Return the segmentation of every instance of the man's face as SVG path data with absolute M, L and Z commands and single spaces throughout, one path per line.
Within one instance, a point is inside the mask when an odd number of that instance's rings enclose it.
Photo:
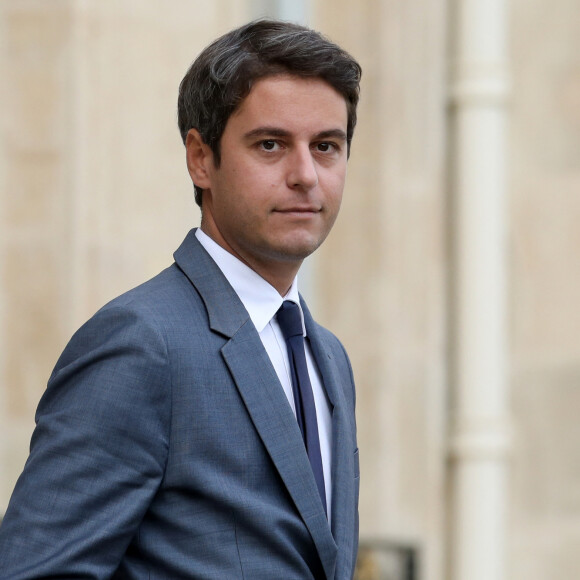
M 339 211 L 346 174 L 347 158 L 346 136 L 347 126 L 347 110 L 344 98 L 323 80 L 282 75 L 260 79 L 227 123 L 221 141 L 221 162 L 219 168 L 213 163 L 207 163 L 207 178 L 203 185 L 202 228 L 216 241 L 267 279 L 269 272 L 282 268 L 297 270 L 302 260 L 320 246 L 332 227 Z

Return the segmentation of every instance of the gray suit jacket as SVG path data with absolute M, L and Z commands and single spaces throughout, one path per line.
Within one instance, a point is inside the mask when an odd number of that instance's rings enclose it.
M 307 333 L 332 409 L 333 441 L 332 486 L 332 529 L 328 524 L 294 415 L 248 313 L 218 268 L 191 232 L 175 254 L 175 263 L 152 280 L 110 302 L 74 335 L 58 362 L 38 409 L 29 459 L 18 482 L 0 530 L 0 579 L 7 580 L 43 578 L 188 579 L 351 579 L 358 545 L 358 457 L 354 411 L 355 397 L 351 368 L 343 347 L 333 335 L 315 323 L 304 304 Z

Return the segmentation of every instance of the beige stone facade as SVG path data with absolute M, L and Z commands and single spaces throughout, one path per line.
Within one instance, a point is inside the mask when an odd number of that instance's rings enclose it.
M 179 81 L 198 51 L 214 36 L 268 9 L 268 3 L 248 0 L 173 0 L 2 0 L 0 7 L 0 397 L 0 513 L 5 509 L 13 486 L 25 461 L 37 403 L 58 355 L 74 330 L 104 302 L 169 265 L 173 250 L 199 218 L 176 124 L 175 102 Z M 459 351 L 457 278 L 458 228 L 456 168 L 463 156 L 457 145 L 452 94 L 460 7 L 487 0 L 361 0 L 315 0 L 300 3 L 302 16 L 358 57 L 364 70 L 362 99 L 341 216 L 326 244 L 308 263 L 308 293 L 318 319 L 342 337 L 353 361 L 358 387 L 358 418 L 361 453 L 361 538 L 402 541 L 420 549 L 422 580 L 454 579 L 454 532 L 458 510 L 454 445 L 461 387 L 454 365 Z M 508 9 L 507 60 L 510 84 L 505 141 L 505 296 L 506 367 L 500 369 L 509 439 L 507 512 L 502 517 L 506 559 L 494 578 L 517 580 L 580 578 L 580 461 L 580 423 L 576 418 L 580 397 L 580 227 L 580 23 L 577 0 L 514 0 L 496 3 Z M 272 2 L 268 10 L 284 14 L 285 2 Z

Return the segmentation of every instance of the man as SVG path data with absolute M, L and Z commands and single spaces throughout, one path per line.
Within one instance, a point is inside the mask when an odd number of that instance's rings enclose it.
M 201 228 L 190 232 L 175 254 L 175 263 L 157 277 L 106 305 L 74 335 L 58 362 L 38 408 L 30 455 L 0 529 L 0 579 L 40 578 L 295 579 L 347 579 L 353 576 L 358 540 L 358 469 L 352 372 L 344 349 L 334 336 L 316 324 L 298 294 L 296 276 L 303 259 L 322 243 L 334 223 L 340 206 L 349 149 L 356 120 L 360 67 L 348 54 L 312 30 L 285 22 L 257 21 L 233 31 L 214 42 L 195 60 L 179 88 L 179 126 L 186 148 L 187 164 L 202 212 Z M 297 317 L 299 331 L 288 331 L 290 311 Z

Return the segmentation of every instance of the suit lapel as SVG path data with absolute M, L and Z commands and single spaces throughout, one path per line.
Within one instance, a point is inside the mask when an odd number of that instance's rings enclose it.
M 328 524 L 296 420 L 273 368 L 254 327 L 249 320 L 247 324 L 223 347 L 222 352 L 254 424 L 278 472 L 285 484 L 312 537 L 320 556 L 327 578 L 333 578 L 337 549 Z M 258 367 L 262 371 L 256 374 Z
M 327 577 L 334 578 L 337 553 L 337 547 L 328 524 L 296 420 L 258 334 L 240 300 L 215 263 L 199 243 L 192 231 L 175 254 L 176 262 L 192 282 L 206 305 L 211 329 L 230 339 L 222 349 L 222 354 L 257 431 L 275 466 L 307 527 L 316 546 Z

